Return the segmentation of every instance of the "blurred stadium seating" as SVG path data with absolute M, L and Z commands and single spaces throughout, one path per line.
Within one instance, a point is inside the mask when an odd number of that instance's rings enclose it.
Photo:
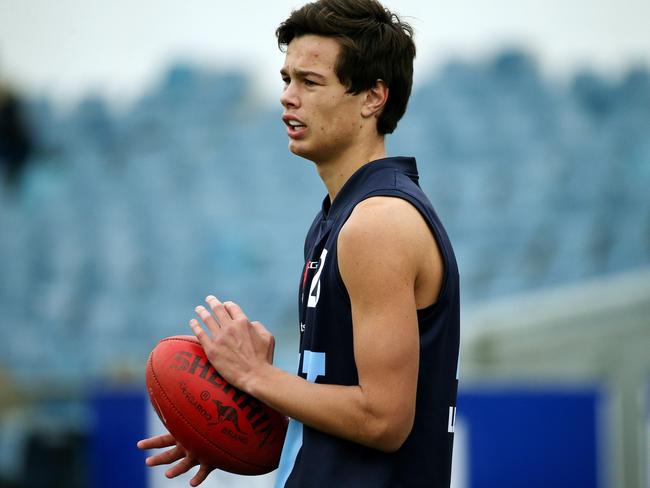
M 0 375 L 5 401 L 11 390 L 35 398 L 48 398 L 46 391 L 81 391 L 95 381 L 142 382 L 145 357 L 160 337 L 189 332 L 187 323 L 195 306 L 209 293 L 239 302 L 252 318 L 264 321 L 280 339 L 279 363 L 291 369 L 295 353 L 296 297 L 304 233 L 325 193 L 310 164 L 289 154 L 279 109 L 255 104 L 246 76 L 235 72 L 213 72 L 200 66 L 178 63 L 130 108 L 119 112 L 98 96 L 89 96 L 67 112 L 58 111 L 48 99 L 28 99 L 28 121 L 37 146 L 18 193 L 0 189 Z M 415 90 L 406 116 L 388 143 L 390 153 L 417 156 L 423 185 L 446 225 L 459 257 L 464 307 L 471 308 L 509 295 L 602 277 L 650 266 L 650 75 L 646 67 L 633 68 L 616 80 L 585 70 L 567 84 L 545 78 L 529 55 L 512 49 L 482 63 L 451 62 Z M 83 430 L 84 415 L 55 417 Z M 0 468 L 12 464 L 0 457 Z

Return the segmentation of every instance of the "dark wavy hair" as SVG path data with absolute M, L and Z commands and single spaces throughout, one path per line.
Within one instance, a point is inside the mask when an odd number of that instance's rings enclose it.
M 382 79 L 389 89 L 388 99 L 377 123 L 377 130 L 382 135 L 392 133 L 406 110 L 412 87 L 413 69 L 413 62 L 416 52 L 413 36 L 413 28 L 375 0 L 319 0 L 308 4 L 295 11 L 277 28 L 276 33 L 279 48 L 283 51 L 294 38 L 309 34 L 331 37 L 337 39 L 341 47 L 335 70 L 339 79 L 347 88 L 348 93 L 357 94 L 373 87 L 378 79 Z

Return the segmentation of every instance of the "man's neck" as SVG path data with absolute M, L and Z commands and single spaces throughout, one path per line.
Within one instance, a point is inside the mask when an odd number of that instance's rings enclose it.
M 372 161 L 386 157 L 386 152 L 384 139 L 380 138 L 375 140 L 373 144 L 360 146 L 353 148 L 332 161 L 316 163 L 316 167 L 320 177 L 325 185 L 329 194 L 330 202 L 333 202 L 336 196 L 347 181 L 359 168 Z

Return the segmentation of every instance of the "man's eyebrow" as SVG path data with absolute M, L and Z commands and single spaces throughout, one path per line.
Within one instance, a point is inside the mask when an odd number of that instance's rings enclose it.
M 326 77 L 323 75 L 314 71 L 299 69 L 301 68 L 299 68 L 292 70 L 297 76 L 304 78 L 309 76 L 318 78 L 322 80 L 326 80 Z M 287 69 L 283 68 L 280 71 L 281 76 L 288 76 L 289 74 Z

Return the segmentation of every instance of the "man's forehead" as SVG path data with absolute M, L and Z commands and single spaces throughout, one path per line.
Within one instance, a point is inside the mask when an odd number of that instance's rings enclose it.
M 293 39 L 287 47 L 283 71 L 294 70 L 303 70 L 316 71 L 322 74 L 327 74 L 324 72 L 334 71 L 340 47 L 338 41 L 330 37 L 326 37 L 313 35 L 304 35 Z

